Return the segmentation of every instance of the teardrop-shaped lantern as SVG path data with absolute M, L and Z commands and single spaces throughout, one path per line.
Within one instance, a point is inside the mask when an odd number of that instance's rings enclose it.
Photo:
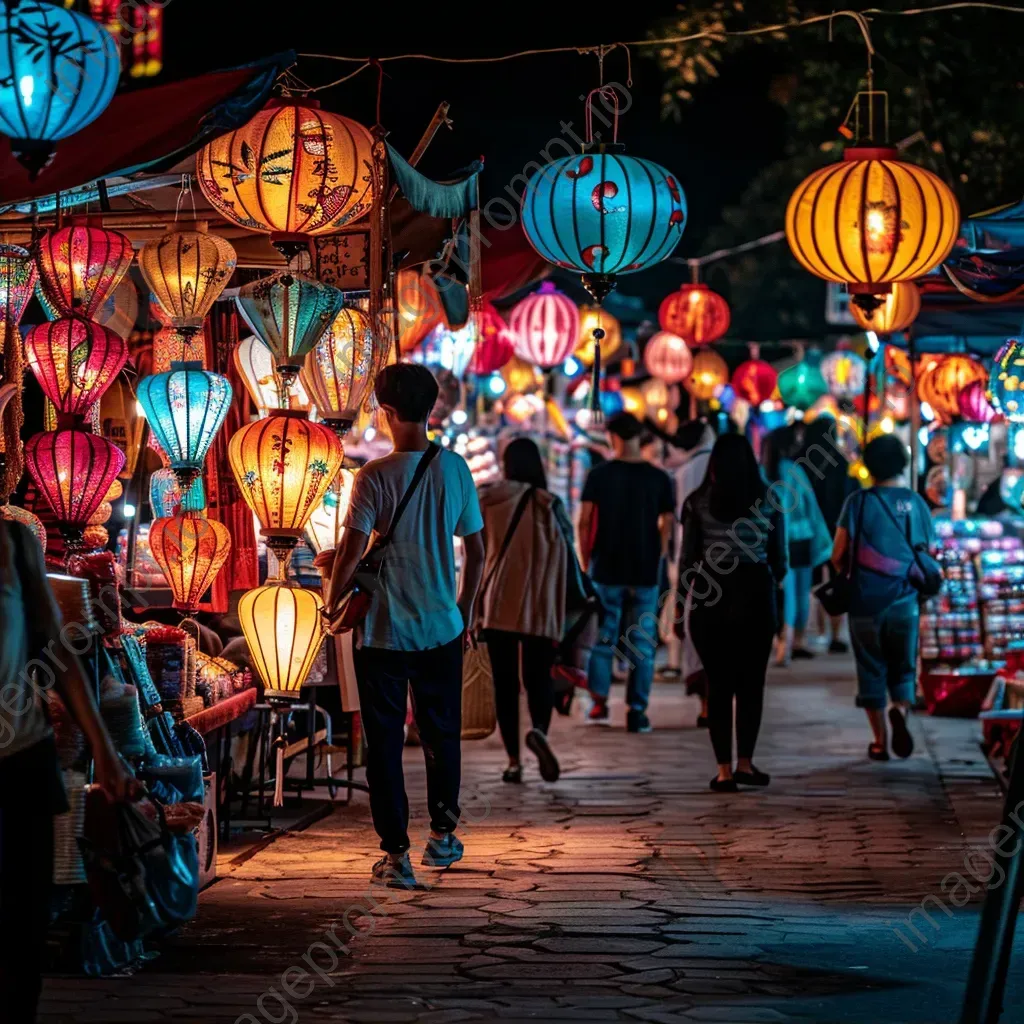
M 274 358 L 267 347 L 254 335 L 248 335 L 234 346 L 232 355 L 235 366 L 260 416 L 265 415 L 268 411 L 283 408 L 294 408 L 308 410 L 311 402 L 301 378 L 289 389 L 285 386 L 275 367 Z
M 657 333 L 647 341 L 643 354 L 644 364 L 649 374 L 671 384 L 680 383 L 689 377 L 693 367 L 693 357 L 684 340 L 678 336 L 666 331 L 662 331 Z
M 562 365 L 574 351 L 579 340 L 580 330 L 579 312 L 576 304 L 549 281 L 545 281 L 538 291 L 522 299 L 510 312 L 509 323 L 517 356 L 543 369 L 547 369 Z
M 285 568 L 290 551 L 301 536 L 308 519 L 322 499 L 341 466 L 344 454 L 342 444 L 332 429 L 310 421 L 305 412 L 298 410 L 277 410 L 265 419 L 245 425 L 232 436 L 228 448 L 228 457 L 242 495 L 261 523 L 263 534 Z
M 301 375 L 302 382 L 316 408 L 320 421 L 344 434 L 351 427 L 374 381 L 376 364 L 375 341 L 369 317 L 358 309 L 344 308 L 337 315 L 327 331 L 307 357 Z
M 820 398 L 829 393 L 828 385 L 821 371 L 821 353 L 814 349 L 807 351 L 800 361 L 782 371 L 779 375 L 777 384 L 780 396 L 783 402 L 800 410 L 805 410 L 811 406 Z
M 15 329 L 20 322 L 35 286 L 37 274 L 35 262 L 27 249 L 16 245 L 0 244 L 0 318 L 0 350 L 2 350 L 6 331 Z
M 170 466 L 179 476 L 183 489 L 187 490 L 195 476 L 201 471 L 207 453 L 228 412 L 233 397 L 230 382 L 226 377 L 204 370 L 197 364 L 176 361 L 169 372 L 144 378 L 138 385 L 138 397 L 155 438 L 170 460 Z
M 151 554 L 161 568 L 174 596 L 174 607 L 189 612 L 196 612 L 204 594 L 209 588 L 225 563 L 231 548 L 230 532 L 224 525 L 197 512 L 182 512 L 167 518 L 156 518 L 151 525 L 148 538 Z
M 820 369 L 828 386 L 829 393 L 837 398 L 850 400 L 859 396 L 864 392 L 867 376 L 867 363 L 858 353 L 848 350 L 838 350 L 824 356 L 820 362 Z
M 729 376 L 726 361 L 718 353 L 711 349 L 699 349 L 693 356 L 692 368 L 689 376 L 684 382 L 687 391 L 696 399 L 706 401 L 716 397 L 722 387 L 728 382 Z
M 752 358 L 741 363 L 732 374 L 731 383 L 736 395 L 755 408 L 771 397 L 777 385 L 778 375 L 774 368 L 767 362 L 758 358 Z
M 469 372 L 478 376 L 486 376 L 501 369 L 514 356 L 514 346 L 509 326 L 491 303 L 485 302 L 479 318 L 480 326 L 478 339 L 469 368 Z
M 46 231 L 38 243 L 37 259 L 41 285 L 47 297 L 60 316 L 76 316 L 95 320 L 104 302 L 111 295 L 129 268 L 135 253 L 131 241 L 122 233 L 96 226 L 85 221 Z
M 338 473 L 333 485 L 326 493 L 323 499 L 311 515 L 305 527 L 305 536 L 315 553 L 337 548 L 344 531 L 342 524 L 347 513 L 356 475 L 356 471 L 343 468 Z
M 149 494 L 151 507 L 155 518 L 168 518 L 180 512 L 200 512 L 207 507 L 204 484 L 201 476 L 196 477 L 188 491 L 183 493 L 178 479 L 173 470 L 166 468 L 161 468 L 154 471 L 150 478 Z
M 501 376 L 505 383 L 509 392 L 513 394 L 523 394 L 534 391 L 542 385 L 543 381 L 539 372 L 533 364 L 514 355 L 501 370 Z
M 727 333 L 731 318 L 729 306 L 725 299 L 702 283 L 684 284 L 664 299 L 659 307 L 658 318 L 662 329 L 683 338 L 689 346 L 694 347 L 717 341 Z
M 301 369 L 305 356 L 314 348 L 340 312 L 344 303 L 343 292 L 306 276 L 286 271 L 250 283 L 241 288 L 236 300 L 240 313 L 255 334 L 272 353 L 277 370 L 286 386 L 291 386 Z
M 921 308 L 921 298 L 919 288 L 912 282 L 894 282 L 891 290 L 877 307 L 867 310 L 855 303 L 850 303 L 850 313 L 857 324 L 864 330 L 872 330 L 879 334 L 886 334 L 904 330 L 916 320 Z
M 579 307 L 580 329 L 578 344 L 573 355 L 582 365 L 589 367 L 593 364 L 595 339 L 593 333 L 598 328 L 604 331 L 604 336 L 600 339 L 599 348 L 602 363 L 606 363 L 622 346 L 622 333 L 620 321 L 597 306 L 586 305 Z
M 315 591 L 304 589 L 281 582 L 269 584 L 243 593 L 238 604 L 238 617 L 256 669 L 266 689 L 265 696 L 270 699 L 293 698 L 298 696 L 321 646 L 324 636 L 321 598 Z
M 235 250 L 228 241 L 216 235 L 197 231 L 171 231 L 146 243 L 139 254 L 139 268 L 154 297 L 175 328 L 198 329 L 215 301 L 223 290 L 235 269 L 237 259 Z
M 25 337 L 25 348 L 28 364 L 44 392 L 60 413 L 82 415 L 100 398 L 126 363 L 128 355 L 127 345 L 120 335 L 98 323 L 77 318 L 59 318 L 32 328 Z
M 130 275 L 126 274 L 104 301 L 91 319 L 95 322 L 108 327 L 127 341 L 135 327 L 139 308 L 138 293 Z M 63 315 L 48 297 L 46 292 L 37 280 L 35 290 L 35 294 L 48 319 L 55 320 Z

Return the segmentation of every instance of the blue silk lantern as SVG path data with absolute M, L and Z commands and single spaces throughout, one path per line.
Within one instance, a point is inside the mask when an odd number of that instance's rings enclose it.
M 149 496 L 154 518 L 168 518 L 179 512 L 200 512 L 206 508 L 206 500 L 204 484 L 201 476 L 197 477 L 184 495 L 174 471 L 166 468 L 160 468 L 151 474 Z
M 178 478 L 183 493 L 187 493 L 202 469 L 203 463 L 216 433 L 223 423 L 233 398 L 230 382 L 226 377 L 204 370 L 199 362 L 171 362 L 171 371 L 144 378 L 139 382 L 137 394 L 155 438 L 170 459 L 170 466 Z
M 828 385 L 820 368 L 821 354 L 815 350 L 810 350 L 800 362 L 779 373 L 777 385 L 781 399 L 788 406 L 792 406 L 800 410 L 806 410 L 818 400 L 829 393 Z
M 120 52 L 113 36 L 90 18 L 42 0 L 9 0 L 0 3 L 0 102 L 0 132 L 10 137 L 13 153 L 34 176 L 51 159 L 55 142 L 71 135 L 96 119 L 108 106 L 117 87 L 121 69 Z
M 659 164 L 623 154 L 617 142 L 618 98 L 614 89 L 607 87 L 590 92 L 586 107 L 586 141 L 581 154 L 559 158 L 540 168 L 528 183 L 522 198 L 523 227 L 531 244 L 542 257 L 561 268 L 579 271 L 588 290 L 600 303 L 614 285 L 614 275 L 638 272 L 661 261 L 673 251 L 685 227 L 687 212 L 685 196 L 675 177 Z M 592 129 L 592 104 L 596 94 L 613 113 L 612 144 L 594 141 Z

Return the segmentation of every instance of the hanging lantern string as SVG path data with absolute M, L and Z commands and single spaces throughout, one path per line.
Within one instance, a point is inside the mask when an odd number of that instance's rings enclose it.
M 176 224 L 179 218 L 181 204 L 186 195 L 190 198 L 192 207 L 193 223 L 197 218 L 194 194 L 192 188 L 192 174 L 182 173 L 179 192 L 176 203 L 174 222 Z
M 613 109 L 612 115 L 613 119 L 613 143 L 617 143 L 619 112 L 619 100 L 616 88 L 611 85 L 594 88 L 587 95 L 585 103 L 585 128 L 586 142 L 589 144 L 593 142 L 592 112 L 593 98 L 598 95 L 604 100 L 610 101 Z

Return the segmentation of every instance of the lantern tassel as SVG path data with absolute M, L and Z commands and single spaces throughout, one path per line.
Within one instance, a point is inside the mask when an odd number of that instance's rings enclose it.
M 591 384 L 591 390 L 589 406 L 593 422 L 600 422 L 602 418 L 600 399 L 601 371 L 601 353 L 600 342 L 604 336 L 604 330 L 599 327 L 593 330 L 594 343 Z
M 285 777 L 284 750 L 285 745 L 283 736 L 279 736 L 274 739 L 275 759 L 275 788 L 273 802 L 273 807 L 284 807 L 284 781 Z

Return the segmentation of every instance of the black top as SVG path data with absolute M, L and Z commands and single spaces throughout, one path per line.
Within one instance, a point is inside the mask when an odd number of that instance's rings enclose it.
M 612 460 L 595 467 L 590 471 L 581 499 L 595 504 L 597 524 L 590 572 L 595 582 L 608 585 L 639 586 L 656 586 L 659 581 L 661 538 L 658 523 L 660 515 L 674 512 L 674 486 L 668 474 L 649 463 Z
M 837 451 L 829 452 L 827 458 L 822 448 L 817 451 L 805 452 L 798 462 L 804 469 L 811 483 L 814 493 L 830 534 L 834 535 L 844 505 L 848 497 L 861 489 L 857 481 L 849 475 L 849 462 Z

